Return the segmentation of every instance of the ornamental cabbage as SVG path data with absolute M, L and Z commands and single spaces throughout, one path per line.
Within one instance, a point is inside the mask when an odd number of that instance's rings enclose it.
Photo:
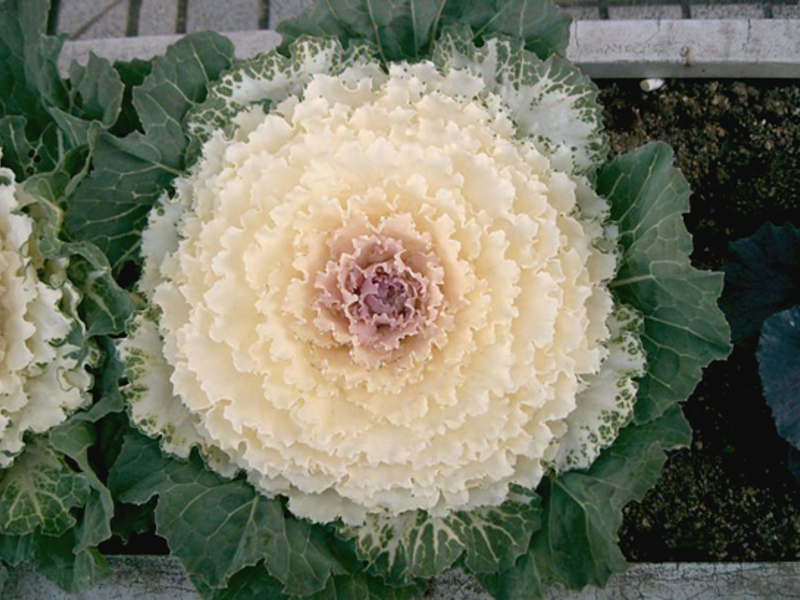
M 83 325 L 76 316 L 77 292 L 66 278 L 66 262 L 48 261 L 45 281 L 38 274 L 44 267 L 44 260 L 37 248 L 32 219 L 20 210 L 30 199 L 15 183 L 15 174 L 9 169 L 0 167 L 0 318 L 0 468 L 7 468 L 24 448 L 26 432 L 42 433 L 63 422 L 69 415 L 88 401 L 91 378 L 85 368 L 89 354 L 69 340 L 76 330 L 82 340 Z
M 587 467 L 628 420 L 644 360 L 636 311 L 615 303 L 608 288 L 617 266 L 615 230 L 604 226 L 609 207 L 572 168 L 562 172 L 514 125 L 509 107 L 481 76 L 463 68 L 439 68 L 431 62 L 394 64 L 385 75 L 377 62 L 359 56 L 358 62 L 311 76 L 301 92 L 277 102 L 267 114 L 260 105 L 234 115 L 231 131 L 213 130 L 189 176 L 175 181 L 176 195 L 162 197 L 143 235 L 145 270 L 140 286 L 156 309 L 138 317 L 134 333 L 119 345 L 134 365 L 128 392 L 133 420 L 151 435 L 163 434 L 166 448 L 185 457 L 194 443 L 214 453 L 213 465 L 225 474 L 243 468 L 251 482 L 269 496 L 286 495 L 293 513 L 320 522 L 362 523 L 368 513 L 397 515 L 420 508 L 435 516 L 505 502 L 512 484 L 534 489 L 548 467 Z M 316 50 L 302 41 L 292 51 L 300 57 L 344 54 L 336 41 Z M 489 52 L 499 52 L 507 43 L 492 39 Z M 170 379 L 158 386 L 148 383 L 157 376 Z
M 117 71 L 106 61 L 93 55 L 86 66 L 71 64 L 68 79 L 61 78 L 57 63 L 64 39 L 45 36 L 49 0 L 6 0 L 0 4 L 0 222 L 0 597 L 10 567 L 32 562 L 43 575 L 68 592 L 79 593 L 111 571 L 96 547 L 110 536 L 114 502 L 100 474 L 106 469 L 91 448 L 103 435 L 98 421 L 124 408 L 113 378 L 105 370 L 112 363 L 113 343 L 101 336 L 120 334 L 135 305 L 133 297 L 115 283 L 108 260 L 94 244 L 68 237 L 63 227 L 71 198 L 80 180 L 89 172 L 98 135 L 114 126 L 125 132 L 127 125 L 120 120 L 124 86 Z
M 678 404 L 690 395 L 707 363 L 728 353 L 727 326 L 716 306 L 722 278 L 690 267 L 691 240 L 682 221 L 690 193 L 667 145 L 656 143 L 608 162 L 596 87 L 562 56 L 566 47 L 568 19 L 546 0 L 402 1 L 325 0 L 282 28 L 287 40 L 280 48 L 245 61 L 234 60 L 231 42 L 214 34 L 189 35 L 151 63 L 129 97 L 139 121 L 129 135 L 99 134 L 90 171 L 71 197 L 65 221 L 70 238 L 99 245 L 120 281 L 134 283 L 144 303 L 116 345 L 125 366 L 120 382 L 136 432 L 126 432 L 108 482 L 117 502 L 144 506 L 156 497 L 155 524 L 203 597 L 413 598 L 428 579 L 455 565 L 466 568 L 497 598 L 540 598 L 555 581 L 572 588 L 603 583 L 626 564 L 615 540 L 624 505 L 654 485 L 669 449 L 687 445 L 691 432 Z

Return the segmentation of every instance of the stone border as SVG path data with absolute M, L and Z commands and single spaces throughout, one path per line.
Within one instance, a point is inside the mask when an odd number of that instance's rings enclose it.
M 553 589 L 546 600 L 800 600 L 800 562 L 786 563 L 696 563 L 634 564 L 624 573 L 613 576 L 605 589 L 588 588 L 580 592 L 569 592 L 559 589 Z M 115 573 L 83 594 L 71 595 L 62 591 L 27 565 L 13 570 L 2 597 L 8 600 L 182 600 L 200 600 L 176 557 L 118 556 L 108 559 Z M 493 600 L 473 580 L 460 571 L 451 569 L 435 580 L 422 600 Z
M 640 78 L 673 77 L 696 78 L 800 78 L 800 19 L 685 20 L 598 21 L 577 21 L 573 23 L 567 57 L 580 66 L 592 78 Z M 76 41 L 67 43 L 60 62 L 62 70 L 74 59 L 85 62 L 90 51 L 112 60 L 128 60 L 135 57 L 148 58 L 163 53 L 167 46 L 177 40 L 180 36 L 153 36 L 145 37 Z M 280 36 L 272 30 L 226 33 L 235 42 L 238 57 L 248 57 L 271 48 L 279 43 Z

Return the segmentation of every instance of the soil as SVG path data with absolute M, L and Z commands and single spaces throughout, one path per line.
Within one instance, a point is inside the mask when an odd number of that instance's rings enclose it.
M 695 434 L 691 448 L 671 453 L 660 483 L 639 502 L 626 506 L 620 544 L 629 560 L 645 562 L 684 561 L 776 561 L 800 559 L 800 485 L 787 468 L 789 445 L 778 436 L 768 407 L 763 400 L 752 341 L 736 347 L 728 360 L 710 365 L 696 391 L 684 407 Z M 800 224 L 800 86 L 783 81 L 735 82 L 676 80 L 651 93 L 642 92 L 637 81 L 598 82 L 613 154 L 629 151 L 651 140 L 664 140 L 674 148 L 677 163 L 692 187 L 692 209 L 685 221 L 694 238 L 693 262 L 697 267 L 720 270 L 726 259 L 729 242 L 752 234 L 765 222 Z

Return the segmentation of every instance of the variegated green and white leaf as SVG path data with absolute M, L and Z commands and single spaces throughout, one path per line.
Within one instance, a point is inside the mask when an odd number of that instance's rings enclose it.
M 462 556 L 467 568 L 476 573 L 490 572 L 510 568 L 518 556 L 526 551 L 532 534 L 540 527 L 540 509 L 538 496 L 532 492 L 516 488 L 512 499 L 497 507 L 485 507 L 466 512 L 457 512 L 446 517 L 432 517 L 424 511 L 411 511 L 398 516 L 370 515 L 364 525 L 354 526 L 340 525 L 336 531 L 339 536 L 353 541 L 359 559 L 367 561 L 369 573 L 399 583 L 410 583 L 413 579 L 434 577 L 455 564 Z
M 379 72 L 373 49 L 365 44 L 353 44 L 346 52 L 340 42 L 331 38 L 310 38 L 302 37 L 291 45 L 288 58 L 275 50 L 257 56 L 249 60 L 235 62 L 229 71 L 210 87 L 207 100 L 188 112 L 185 121 L 190 143 L 187 153 L 190 162 L 214 131 L 228 129 L 234 116 L 254 104 L 268 106 L 281 101 L 292 95 L 299 95 L 315 73 L 336 74 L 347 68 L 363 67 L 359 77 L 368 77 Z
M 125 376 L 129 383 L 120 389 L 126 400 L 131 421 L 150 436 L 160 440 L 162 449 L 166 452 L 187 459 L 193 447 L 199 446 L 209 461 L 220 452 L 215 452 L 198 433 L 197 425 L 188 409 L 180 402 L 165 402 L 166 398 L 172 397 L 174 393 L 170 380 L 172 369 L 164 357 L 162 351 L 163 342 L 157 328 L 156 317 L 151 311 L 138 313 L 129 325 L 127 337 L 120 341 L 119 356 L 125 366 Z M 219 460 L 215 465 L 218 470 L 232 476 L 236 470 L 229 461 Z
M 544 61 L 526 49 L 522 41 L 508 37 L 491 37 L 480 48 L 475 45 L 471 31 L 468 27 L 452 27 L 445 30 L 434 46 L 433 61 L 442 69 L 466 69 L 484 80 L 487 92 L 500 97 L 518 127 L 518 134 L 530 139 L 540 151 L 550 156 L 553 166 L 562 171 L 580 174 L 590 174 L 606 160 L 608 147 L 602 124 L 602 107 L 597 103 L 598 89 L 578 68 L 561 57 L 554 54 Z
M 631 418 L 638 387 L 636 380 L 646 373 L 646 357 L 641 338 L 644 318 L 640 313 L 626 305 L 617 305 L 608 323 L 612 335 L 607 342 L 608 355 L 598 372 L 584 378 L 585 388 L 576 396 L 577 408 L 567 417 L 567 431 L 559 442 L 559 448 L 554 462 L 557 470 L 563 471 L 588 468 L 603 450 L 612 444 L 622 427 L 628 424 Z
M 44 533 L 57 536 L 75 525 L 76 521 L 70 510 L 85 504 L 91 491 L 86 476 L 71 470 L 55 452 L 40 439 L 28 443 L 23 454 L 17 458 L 12 468 L 3 471 L 0 477 L 0 532 L 5 534 L 20 535 L 28 534 L 39 528 Z

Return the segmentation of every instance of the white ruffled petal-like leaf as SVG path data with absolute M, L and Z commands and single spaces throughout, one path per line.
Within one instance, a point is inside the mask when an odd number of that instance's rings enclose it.
M 88 401 L 87 390 L 92 380 L 85 369 L 88 354 L 72 342 L 76 330 L 80 339 L 83 328 L 76 315 L 76 292 L 64 275 L 66 264 L 62 261 L 51 261 L 48 278 L 56 283 L 52 286 L 39 278 L 37 267 L 42 265 L 31 219 L 20 211 L 22 205 L 31 200 L 15 186 L 13 173 L 8 169 L 0 169 L 0 290 L 0 441 L 0 467 L 9 467 L 24 446 L 23 436 L 27 432 L 42 433 L 64 421 L 68 415 Z
M 544 61 L 526 49 L 522 40 L 502 37 L 491 38 L 481 47 L 475 47 L 470 29 L 453 27 L 445 31 L 435 45 L 433 54 L 436 64 L 447 69 L 465 69 L 483 78 L 487 92 L 498 95 L 518 127 L 518 133 L 533 140 L 539 150 L 549 155 L 555 168 L 577 174 L 594 172 L 607 158 L 608 147 L 602 125 L 602 108 L 597 101 L 599 90 L 576 66 L 557 55 L 552 55 Z

